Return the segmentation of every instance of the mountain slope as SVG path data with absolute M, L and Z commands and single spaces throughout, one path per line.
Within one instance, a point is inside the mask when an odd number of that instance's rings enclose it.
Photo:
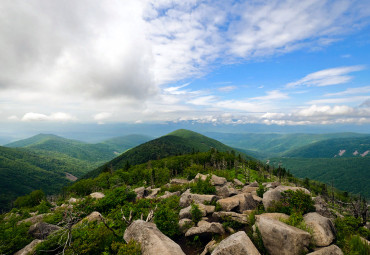
M 212 147 L 220 151 L 230 151 L 236 150 L 215 140 L 189 130 L 180 129 L 159 138 L 147 142 L 127 151 L 119 156 L 85 175 L 84 178 L 89 178 L 98 176 L 102 172 L 111 168 L 115 170 L 122 168 L 127 164 L 134 165 L 144 163 L 150 160 L 154 160 L 176 155 L 187 154 L 198 151 L 203 152 L 209 151 Z
M 322 134 L 306 134 L 298 133 L 294 134 L 262 133 L 219 133 L 213 132 L 204 134 L 215 139 L 223 143 L 236 148 L 240 148 L 248 152 L 249 155 L 252 155 L 260 159 L 265 159 L 265 158 L 282 156 L 288 152 L 316 142 L 334 138 L 352 138 L 369 136 L 364 134 L 352 133 L 344 133 Z
M 66 172 L 79 176 L 83 174 L 78 164 L 65 162 L 57 159 L 36 154 L 23 149 L 0 147 L 0 210 L 9 207 L 9 202 L 13 200 L 17 197 L 36 189 L 42 189 L 49 194 L 57 192 L 65 185 L 69 183 L 68 179 L 66 177 Z
M 290 170 L 291 173 L 298 177 L 304 178 L 306 177 L 326 183 L 330 185 L 333 181 L 333 185 L 337 188 L 356 194 L 360 194 L 370 199 L 370 188 L 369 184 L 370 176 L 370 157 L 359 157 L 357 158 L 274 158 L 270 160 L 270 163 L 276 167 L 280 164 L 283 167 Z
M 370 150 L 370 136 L 365 137 L 355 138 L 341 138 L 329 139 L 322 141 L 316 142 L 288 152 L 283 155 L 286 157 L 291 157 L 314 158 L 321 158 L 344 157 L 361 157 L 361 153 L 363 156 L 370 155 L 365 152 Z

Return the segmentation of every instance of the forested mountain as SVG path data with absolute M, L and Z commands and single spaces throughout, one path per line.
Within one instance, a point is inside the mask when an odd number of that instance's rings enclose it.
M 84 178 L 97 177 L 101 172 L 111 170 L 109 169 L 115 170 L 123 168 L 127 165 L 134 165 L 144 163 L 150 160 L 154 160 L 176 155 L 188 154 L 194 152 L 202 152 L 209 151 L 212 147 L 219 151 L 234 151 L 236 150 L 215 140 L 195 132 L 187 130 L 181 129 L 156 139 L 155 139 L 131 149 L 100 167 L 88 173 Z
M 364 137 L 342 138 L 329 139 L 313 143 L 314 144 L 307 145 L 297 149 L 291 150 L 283 155 L 286 157 L 291 157 L 314 158 L 321 158 L 344 157 L 361 157 L 370 156 L 369 152 L 370 150 L 370 136 L 366 136 Z
M 25 194 L 37 189 L 41 189 L 50 194 L 51 193 L 59 192 L 62 187 L 70 182 L 66 177 L 66 172 L 80 177 L 83 173 L 83 168 L 80 162 L 71 160 L 67 161 L 33 153 L 24 149 L 20 149 L 0 147 L 0 209 L 4 209 L 9 208 L 9 203 L 17 197 Z
M 102 163 L 113 158 L 118 154 L 123 152 L 130 148 L 138 145 L 151 139 L 150 137 L 139 135 L 134 135 L 112 138 L 103 142 L 94 144 L 85 143 L 80 141 L 68 139 L 54 135 L 46 134 L 40 134 L 29 138 L 5 145 L 8 147 L 20 147 L 32 150 L 36 150 L 40 153 L 41 151 L 54 152 L 60 153 L 77 159 L 87 161 L 91 163 L 97 162 Z
M 321 134 L 297 134 L 259 133 L 219 133 L 214 132 L 210 133 L 204 133 L 208 136 L 218 140 L 223 143 L 236 148 L 240 148 L 247 152 L 250 155 L 261 159 L 265 159 L 271 157 L 277 157 L 282 156 L 286 153 L 294 151 L 302 147 L 303 146 L 313 144 L 320 141 L 336 138 L 359 138 L 366 137 L 369 135 L 354 133 L 343 133 Z
M 44 134 L 40 134 L 29 138 L 8 144 L 7 147 L 0 147 L 0 209 L 5 209 L 9 207 L 11 201 L 17 197 L 36 189 L 42 189 L 45 193 L 50 194 L 60 191 L 62 187 L 70 182 L 66 176 L 66 172 L 78 178 L 116 156 L 120 153 L 130 148 L 150 139 L 150 137 L 139 135 L 132 135 L 121 137 L 113 138 L 98 144 L 90 144 L 75 140 L 68 139 L 54 135 Z

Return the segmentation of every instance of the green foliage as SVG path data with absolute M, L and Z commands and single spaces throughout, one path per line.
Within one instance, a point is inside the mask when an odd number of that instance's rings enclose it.
M 225 229 L 228 227 L 232 228 L 234 230 L 239 230 L 243 228 L 244 226 L 245 225 L 241 223 L 236 221 L 232 220 L 231 216 L 225 216 L 227 217 L 222 217 L 222 222 L 223 220 L 222 224 Z
M 46 199 L 44 192 L 41 190 L 34 190 L 36 191 L 32 191 L 30 194 L 23 196 L 19 197 L 15 200 L 14 205 L 19 208 L 24 207 L 31 207 L 39 205 L 41 201 Z
M 133 240 L 132 240 L 126 244 L 118 242 L 113 242 L 112 245 L 112 250 L 118 255 L 141 255 L 141 252 L 140 243 L 137 243 Z
M 223 209 L 220 203 L 216 202 L 215 207 L 215 211 L 218 212 L 223 210 Z
M 74 193 L 80 196 L 84 196 L 89 194 L 93 192 L 95 185 L 95 180 L 91 179 L 82 179 L 84 180 L 80 180 L 67 188 L 67 191 L 71 193 L 73 192 Z
M 196 224 L 201 220 L 203 215 L 202 214 L 201 210 L 200 210 L 198 205 L 196 204 L 191 204 L 191 211 L 192 221 Z
M 132 191 L 131 191 L 126 187 L 119 187 L 107 193 L 105 197 L 99 200 L 98 201 L 96 205 L 96 210 L 100 212 L 107 212 L 112 209 L 116 208 L 119 205 L 121 205 L 128 201 L 134 201 L 136 197 L 136 193 Z
M 200 177 L 195 183 L 190 184 L 190 188 L 192 193 L 201 194 L 215 194 L 216 192 L 216 188 L 211 184 L 210 179 L 210 175 L 206 180 L 202 181 Z
M 50 208 L 51 208 L 51 204 L 47 201 L 46 200 L 42 200 L 40 204 L 36 207 L 36 211 L 37 210 L 39 214 L 43 214 L 49 212 Z
M 363 240 L 358 236 L 352 236 L 349 240 L 347 246 L 348 247 L 344 247 L 344 251 L 348 254 L 355 255 L 366 255 L 370 254 L 370 245 Z
M 259 184 L 259 187 L 256 192 L 257 192 L 257 195 L 262 198 L 264 193 L 268 190 L 261 184 Z
M 294 212 L 295 213 L 305 214 L 309 212 L 311 212 L 315 210 L 314 203 L 309 194 L 306 194 L 303 190 L 291 191 L 293 190 L 288 190 L 283 192 L 282 193 L 282 199 L 278 202 L 274 204 L 271 208 L 268 208 L 268 211 L 285 213 L 286 214 L 290 215 Z
M 179 222 L 179 213 L 180 209 L 179 204 L 179 197 L 175 196 L 163 200 L 159 203 L 158 208 L 155 212 L 155 214 L 154 221 L 158 228 L 160 230 L 167 236 L 171 237 L 171 238 L 176 236 L 180 234 L 178 222 Z
M 265 247 L 263 242 L 261 233 L 260 232 L 258 227 L 256 227 L 255 235 L 251 235 L 249 236 L 254 244 L 258 250 L 262 255 L 267 255 L 268 253 Z
M 23 223 L 18 225 L 17 223 L 21 218 L 13 215 L 9 219 L 0 221 L 0 254 L 13 254 L 17 251 L 21 249 L 25 246 L 32 241 L 33 238 L 28 234 L 28 230 L 30 225 L 29 223 Z

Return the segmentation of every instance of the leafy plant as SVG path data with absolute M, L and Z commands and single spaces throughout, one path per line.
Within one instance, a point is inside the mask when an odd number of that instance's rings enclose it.
M 261 184 L 259 184 L 259 187 L 256 191 L 258 196 L 262 198 L 264 193 L 268 190 Z
M 202 213 L 201 210 L 200 210 L 198 205 L 193 203 L 191 206 L 191 214 L 193 222 L 196 224 L 200 221 L 202 217 Z
M 268 211 L 285 213 L 289 215 L 293 213 L 294 212 L 298 213 L 305 214 L 309 212 L 315 211 L 314 203 L 309 194 L 306 194 L 303 190 L 291 191 L 293 190 L 289 190 L 282 192 L 282 199 L 278 202 L 275 203 L 272 207 L 268 208 Z
M 202 181 L 200 177 L 195 183 L 194 183 L 190 185 L 190 188 L 192 193 L 201 194 L 215 194 L 216 192 L 216 188 L 211 184 L 210 179 L 212 177 L 208 176 L 206 180 Z
M 41 190 L 34 190 L 36 191 L 32 191 L 30 194 L 23 196 L 19 197 L 15 200 L 14 205 L 19 208 L 24 207 L 31 207 L 39 205 L 41 201 L 46 199 L 45 193 Z

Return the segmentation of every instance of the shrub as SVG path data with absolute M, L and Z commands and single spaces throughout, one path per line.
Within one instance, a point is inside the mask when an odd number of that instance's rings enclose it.
M 96 209 L 101 212 L 106 212 L 110 210 L 110 209 L 114 209 L 117 205 L 121 205 L 125 202 L 130 201 L 134 201 L 136 197 L 136 193 L 132 191 L 125 187 L 119 187 L 108 193 L 105 197 L 97 201 Z
M 201 210 L 200 210 L 198 205 L 194 204 L 192 204 L 191 207 L 191 214 L 193 222 L 196 224 L 200 221 L 202 217 L 202 213 Z
M 178 221 L 179 223 L 179 198 L 175 196 L 169 198 L 162 201 L 161 202 L 158 207 L 154 214 L 154 221 L 156 224 L 159 230 L 165 234 L 166 236 L 173 237 L 179 234 L 180 235 Z
M 265 188 L 262 184 L 259 184 L 259 187 L 256 192 L 257 192 L 257 195 L 262 198 L 264 193 L 268 190 L 266 189 Z
M 305 214 L 309 212 L 315 211 L 314 203 L 311 198 L 311 196 L 307 194 L 302 190 L 292 191 L 293 190 L 289 190 L 282 192 L 282 197 L 281 201 L 277 202 L 270 208 L 267 210 L 269 211 L 285 213 L 289 215 L 293 213 L 294 212 L 298 212 L 302 214 Z
M 199 178 L 196 182 L 191 184 L 190 187 L 192 193 L 199 194 L 214 194 L 216 193 L 216 189 L 210 182 L 210 178 L 211 178 L 210 176 L 204 181 Z
M 126 244 L 125 244 L 118 242 L 113 242 L 112 245 L 112 250 L 116 252 L 117 255 L 141 255 L 141 252 L 140 243 L 136 243 L 133 239 Z
M 30 194 L 23 196 L 19 197 L 15 200 L 14 205 L 19 208 L 24 207 L 33 207 L 39 205 L 41 201 L 46 199 L 44 192 L 41 190 L 34 190 L 36 191 L 32 191 Z
M 353 236 L 349 239 L 348 244 L 348 249 L 347 247 L 343 250 L 347 251 L 347 249 L 349 254 L 358 255 L 366 255 L 370 254 L 370 245 L 368 244 L 358 236 Z

